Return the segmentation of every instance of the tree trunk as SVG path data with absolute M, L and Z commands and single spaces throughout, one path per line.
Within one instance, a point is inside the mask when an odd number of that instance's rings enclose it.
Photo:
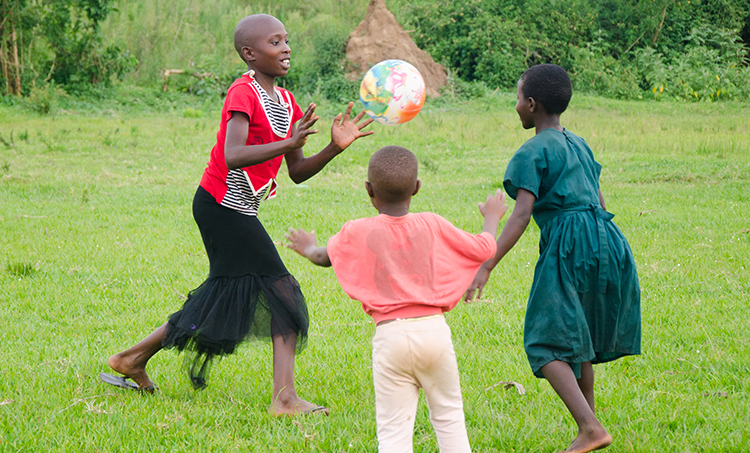
M 665 18 L 668 5 L 669 2 L 665 2 L 664 7 L 662 11 L 661 20 L 652 38 L 651 45 L 652 48 L 654 46 L 656 41 L 663 26 Z
M 0 27 L 0 66 L 2 66 L 2 75 L 6 82 L 5 93 L 12 95 L 21 95 L 21 64 L 19 59 L 18 46 L 18 42 L 16 30 L 16 23 L 18 18 L 18 14 L 8 2 L 3 2 L 1 10 L 3 18 Z
M 13 82 L 13 89 L 11 94 L 20 95 L 21 93 L 21 81 L 20 64 L 18 54 L 18 46 L 16 36 L 16 31 L 13 23 L 11 21 L 11 27 L 13 27 L 11 33 L 11 66 Z

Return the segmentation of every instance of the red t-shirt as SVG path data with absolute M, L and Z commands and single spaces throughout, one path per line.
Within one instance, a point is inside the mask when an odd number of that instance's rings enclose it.
M 454 308 L 472 281 L 480 266 L 496 254 L 496 243 L 490 232 L 474 235 L 457 228 L 445 219 L 435 214 L 427 213 L 411 213 L 401 217 L 382 215 L 347 222 L 328 242 L 327 251 L 338 280 L 345 292 L 352 298 L 361 302 L 366 313 L 372 316 L 376 323 L 390 319 L 419 317 L 446 312 Z
M 261 98 L 261 94 L 248 75 L 244 75 L 232 84 L 228 90 L 221 115 L 221 121 L 216 143 L 211 152 L 210 159 L 201 179 L 200 185 L 212 195 L 220 205 L 227 194 L 227 178 L 228 170 L 225 159 L 225 141 L 227 124 L 231 117 L 231 112 L 243 112 L 249 116 L 248 136 L 246 145 L 255 145 L 271 143 L 291 137 L 292 126 L 304 115 L 290 91 L 279 87 L 274 87 L 289 116 L 289 125 L 284 136 L 277 135 L 272 128 Z M 254 193 L 266 190 L 265 197 L 273 197 L 276 193 L 276 177 L 284 155 L 241 169 L 247 176 L 250 188 Z

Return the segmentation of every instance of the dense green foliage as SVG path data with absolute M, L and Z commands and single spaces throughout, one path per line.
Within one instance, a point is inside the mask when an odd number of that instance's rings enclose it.
M 113 78 L 121 78 L 138 62 L 129 52 L 115 43 L 105 45 L 101 38 L 101 24 L 112 11 L 112 0 L 42 0 L 38 1 L 16 0 L 2 0 L 1 9 L 7 14 L 0 30 L 1 42 L 3 50 L 0 54 L 4 68 L 8 65 L 20 68 L 19 73 L 23 93 L 28 94 L 33 87 L 50 82 L 64 86 L 69 93 L 80 94 L 89 92 L 93 89 L 109 86 Z M 1 82 L 5 85 L 12 75 L 4 69 Z M 18 61 L 9 61 L 7 56 L 19 54 Z M 7 85 L 4 92 L 9 92 Z
M 399 12 L 407 28 L 413 28 L 416 42 L 440 61 L 457 71 L 458 76 L 465 80 L 479 80 L 491 87 L 512 87 L 522 71 L 533 64 L 558 63 L 570 71 L 577 89 L 618 97 L 636 97 L 657 87 L 660 96 L 683 99 L 750 98 L 750 74 L 747 44 L 750 40 L 750 3 L 740 0 L 677 2 L 669 0 L 579 0 L 575 2 L 539 0 L 524 1 L 508 0 L 405 1 Z M 678 74 L 658 75 L 658 65 L 679 67 Z M 718 74 L 724 81 L 710 81 Z
M 388 0 L 387 5 L 416 42 L 449 70 L 453 83 L 447 89 L 464 97 L 480 96 L 496 89 L 511 90 L 521 73 L 530 65 L 548 62 L 559 63 L 570 71 L 576 89 L 612 97 L 694 100 L 750 99 L 750 69 L 748 62 L 750 35 L 750 3 L 745 0 L 578 0 L 574 2 L 555 0 Z M 346 77 L 347 67 L 344 51 L 348 34 L 366 14 L 367 0 L 304 2 L 300 0 L 281 0 L 271 3 L 192 0 L 2 0 L 1 7 L 11 20 L 0 28 L 0 59 L 7 63 L 0 77 L 0 90 L 13 94 L 12 69 L 18 66 L 26 95 L 35 87 L 52 81 L 74 95 L 109 85 L 113 79 L 127 77 L 128 82 L 153 88 L 183 91 L 199 95 L 219 95 L 244 68 L 232 48 L 232 32 L 238 19 L 250 13 L 272 13 L 282 20 L 290 33 L 293 51 L 292 72 L 281 83 L 299 95 L 337 100 L 354 98 L 357 84 Z M 12 65 L 13 44 L 19 54 L 19 65 Z M 18 30 L 16 38 L 11 39 L 10 31 Z

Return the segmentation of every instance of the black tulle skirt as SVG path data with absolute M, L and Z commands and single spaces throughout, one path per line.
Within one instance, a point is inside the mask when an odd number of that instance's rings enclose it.
M 209 276 L 199 287 L 190 292 L 181 310 L 170 316 L 162 345 L 166 348 L 175 348 L 186 351 L 185 364 L 194 388 L 204 388 L 213 357 L 234 353 L 239 343 L 252 338 L 262 339 L 280 335 L 285 341 L 295 341 L 297 353 L 302 350 L 307 340 L 309 320 L 306 304 L 298 283 L 285 267 L 273 243 L 257 217 L 242 214 L 218 204 L 206 190 L 199 186 L 193 201 L 193 215 L 200 230 L 210 263 Z

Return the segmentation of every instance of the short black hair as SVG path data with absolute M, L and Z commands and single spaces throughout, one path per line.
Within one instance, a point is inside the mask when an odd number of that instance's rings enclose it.
M 565 69 L 558 65 L 552 64 L 540 64 L 532 67 L 525 71 L 521 77 L 521 89 L 525 98 L 532 98 L 538 103 L 540 103 L 548 114 L 562 114 L 567 108 L 572 96 L 572 85 L 568 74 Z
M 408 199 L 414 192 L 416 185 L 418 173 L 418 162 L 416 156 L 409 150 L 403 147 L 391 145 L 382 148 L 373 154 L 369 162 L 368 173 L 368 180 L 376 196 L 388 202 L 398 202 Z

